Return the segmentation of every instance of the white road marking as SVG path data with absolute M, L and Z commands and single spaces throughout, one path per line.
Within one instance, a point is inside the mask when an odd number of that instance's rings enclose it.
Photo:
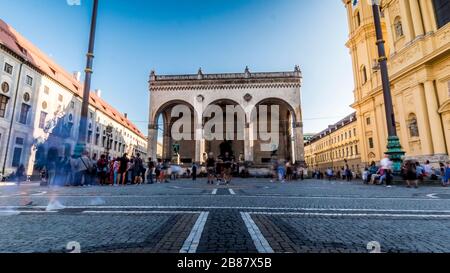
M 51 211 L 33 210 L 19 210 L 21 211 L 15 210 L 0 210 L 0 216 L 4 215 L 8 215 L 10 214 L 15 215 L 24 214 L 22 213 L 37 214 L 42 214 L 55 213 L 58 211 Z
M 446 218 L 450 219 L 450 214 L 445 215 L 445 214 L 438 215 L 436 214 L 383 214 L 377 213 L 373 214 L 367 213 L 354 213 L 356 214 L 348 213 L 311 213 L 289 212 L 248 212 L 249 214 L 262 215 L 278 215 L 301 216 L 317 216 L 340 217 L 381 217 L 404 218 Z
M 427 197 L 435 199 L 440 198 L 436 196 L 438 194 L 434 193 L 432 194 L 428 194 Z
M 260 230 L 251 217 L 249 213 L 243 212 L 241 212 L 241 216 L 255 245 L 255 246 L 259 253 L 274 253 L 274 250 L 273 250 L 268 242 L 263 235 Z
M 39 196 L 47 194 L 47 192 L 46 191 L 42 191 L 42 192 L 31 194 L 33 196 Z
M 407 209 L 402 209 L 360 208 L 306 208 L 270 207 L 262 207 L 240 206 L 65 206 L 66 209 L 102 210 L 108 209 L 115 210 L 124 210 L 128 209 L 132 210 L 149 209 L 174 209 L 179 210 L 183 209 L 198 210 L 227 209 L 244 210 L 249 210 L 290 211 L 327 211 L 340 212 L 338 211 L 347 212 L 379 212 L 390 213 L 388 212 L 397 213 L 401 212 L 408 213 L 450 213 L 450 210 L 429 210 Z M 24 208 L 29 210 L 30 206 L 0 206 L 0 209 L 11 210 Z M 48 206 L 33 206 L 34 209 L 44 209 Z
M 210 194 L 215 195 L 216 195 L 218 190 L 219 189 L 213 189 L 212 193 Z
M 182 248 L 180 249 L 180 253 L 196 253 L 206 222 L 209 215 L 209 212 L 201 212 L 197 220 L 188 237 L 184 243 Z
M 246 199 L 253 198 L 251 199 L 262 198 L 268 198 L 299 199 L 310 200 L 308 199 L 341 200 L 392 200 L 415 201 L 431 201 L 450 202 L 450 199 L 444 199 L 436 198 L 432 199 L 428 198 L 395 197 L 385 197 L 381 196 L 377 197 L 354 197 L 332 196 L 284 196 L 275 194 L 269 195 L 261 194 L 259 195 L 237 195 L 232 197 L 237 198 Z M 156 198 L 167 198 L 168 194 L 163 195 L 99 195 L 95 197 L 101 198 Z M 82 195 L 66 195 L 62 194 L 60 195 L 56 193 L 57 196 L 63 198 L 77 198 L 81 199 L 90 198 L 94 197 L 94 196 Z M 194 194 L 188 196 L 192 197 L 204 197 L 210 194 Z M 21 198 L 24 196 L 0 196 L 0 198 Z M 33 198 L 49 198 L 49 195 L 42 195 L 40 196 L 33 196 Z M 183 195 L 174 194 L 170 197 L 185 196 L 187 195 Z M 230 195 L 220 195 L 224 198 L 231 197 Z
M 106 211 L 92 210 L 88 210 L 81 212 L 84 214 L 197 214 L 200 212 L 198 211 L 141 211 L 143 210 L 139 211 L 133 210 L 135 211 L 117 210 Z
M 229 191 L 231 195 L 235 195 L 236 194 L 233 189 L 229 189 Z

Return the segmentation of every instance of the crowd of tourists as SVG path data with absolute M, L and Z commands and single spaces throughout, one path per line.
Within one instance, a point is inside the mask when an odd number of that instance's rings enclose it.
M 447 187 L 450 181 L 450 162 L 445 163 L 440 162 L 438 168 L 435 168 L 428 160 L 422 165 L 419 161 L 411 160 L 405 160 L 402 165 L 400 173 L 408 188 L 413 187 L 418 188 L 420 181 L 429 180 L 437 180 L 441 182 L 442 186 Z M 362 178 L 366 184 L 383 185 L 390 186 L 392 182 L 392 164 L 387 155 L 378 165 L 374 162 L 371 163 L 369 167 L 365 168 Z
M 90 158 L 87 151 L 80 156 L 73 155 L 69 158 L 50 160 L 42 167 L 40 172 L 41 178 L 41 184 L 52 186 L 81 186 L 104 185 L 112 185 L 141 184 L 144 182 L 146 169 L 139 153 L 134 156 L 128 157 L 127 153 L 120 157 L 108 160 L 106 155 L 101 155 L 99 159 L 94 157 Z

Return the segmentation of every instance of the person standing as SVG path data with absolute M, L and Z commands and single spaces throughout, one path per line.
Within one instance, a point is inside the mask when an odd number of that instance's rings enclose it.
M 153 177 L 153 173 L 155 168 L 155 164 L 152 158 L 148 158 L 147 168 L 146 177 L 146 182 L 149 184 L 153 184 L 154 182 Z
M 83 183 L 82 181 L 83 186 L 89 186 L 91 185 L 91 181 L 92 169 L 93 168 L 92 163 L 88 156 L 88 152 L 86 150 L 79 159 L 80 163 L 79 166 L 79 170 L 81 174 Z
M 414 184 L 414 188 L 418 188 L 418 180 L 417 173 L 416 164 L 410 161 L 409 161 L 405 163 L 402 169 L 407 185 L 408 188 L 411 188 L 411 184 Z
M 128 161 L 127 153 L 126 153 L 120 158 L 119 171 L 120 182 L 119 184 L 125 185 L 125 184 L 127 180 L 127 170 L 129 159 Z
M 121 182 L 121 178 L 120 173 L 121 170 L 120 165 L 120 159 L 118 158 L 117 157 L 114 161 L 112 169 L 113 171 L 113 186 L 120 186 Z
M 135 158 L 134 161 L 133 167 L 134 179 L 134 183 L 138 185 L 142 184 L 143 181 L 142 176 L 143 163 L 141 158 L 139 157 L 141 156 L 140 153 L 137 153 Z
M 292 181 L 293 173 L 293 169 L 289 161 L 288 163 L 287 161 L 286 166 L 286 179 L 288 182 Z
M 381 160 L 380 164 L 383 171 L 383 178 L 380 178 L 380 182 L 385 181 L 386 187 L 393 187 L 391 186 L 392 176 L 392 166 L 393 162 L 390 160 L 389 155 L 385 155 L 385 157 Z
M 192 168 L 192 180 L 195 181 L 197 180 L 197 172 L 198 168 L 196 163 L 194 161 Z
M 101 186 L 107 185 L 106 184 L 108 169 L 108 163 L 105 155 L 101 155 L 100 159 L 97 162 L 97 170 L 99 182 Z
M 53 160 L 49 160 L 51 161 L 48 161 L 47 165 L 48 181 L 48 185 L 51 186 L 55 186 L 56 170 L 56 162 Z
M 229 184 L 231 181 L 232 173 L 232 169 L 233 159 L 229 152 L 226 152 L 223 158 L 223 166 L 224 168 L 223 173 L 223 177 L 225 184 Z
M 208 179 L 207 183 L 210 184 L 214 184 L 215 170 L 216 166 L 216 162 L 214 158 L 213 153 L 209 153 L 208 157 L 206 161 L 206 165 L 208 176 L 207 180 Z
M 20 186 L 21 182 L 24 181 L 25 181 L 25 168 L 24 164 L 21 164 L 17 170 L 16 173 L 17 184 Z
M 281 183 L 285 183 L 285 181 L 286 171 L 284 162 L 281 159 L 278 164 L 277 175 L 278 173 L 278 179 Z
M 447 162 L 447 166 L 444 168 L 443 181 L 443 186 L 446 187 L 449 185 L 450 181 L 450 162 Z

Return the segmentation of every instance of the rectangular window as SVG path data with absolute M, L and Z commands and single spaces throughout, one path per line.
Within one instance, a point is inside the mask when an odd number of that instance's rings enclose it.
M 23 145 L 24 143 L 24 138 L 18 137 L 17 136 L 15 144 L 18 145 Z
M 20 147 L 16 147 L 14 150 L 12 163 L 12 167 L 19 167 L 21 163 L 22 148 Z
M 44 93 L 48 95 L 50 92 L 50 90 L 48 86 L 44 86 Z
M 3 118 L 5 117 L 6 113 L 6 109 L 9 98 L 9 97 L 2 95 L 0 95 L 0 117 Z
M 372 149 L 374 148 L 373 138 L 372 137 L 368 139 L 369 143 L 369 148 Z
M 58 100 L 59 102 L 63 102 L 63 97 L 60 93 L 58 96 Z
M 23 124 L 27 124 L 28 117 L 30 110 L 31 107 L 28 105 L 24 103 L 22 103 L 21 111 L 20 113 L 19 122 Z
M 12 74 L 13 70 L 13 66 L 7 63 L 5 63 L 4 67 L 4 71 L 8 74 Z
M 47 115 L 47 113 L 42 111 L 41 110 L 39 122 L 39 127 L 40 129 L 44 129 L 45 127 L 45 123 Z
M 371 120 L 370 117 L 367 117 L 366 120 L 366 124 L 369 125 L 371 124 Z
M 446 0 L 432 0 L 434 1 L 434 5 L 437 22 L 439 28 L 443 27 L 445 25 L 450 22 L 450 1 Z
M 75 104 L 72 100 L 70 104 L 70 105 L 73 110 L 75 108 Z
M 32 86 L 33 84 L 33 78 L 31 76 L 27 75 L 26 79 L 26 83 L 27 85 Z
M 355 154 L 358 155 L 358 145 L 355 145 Z

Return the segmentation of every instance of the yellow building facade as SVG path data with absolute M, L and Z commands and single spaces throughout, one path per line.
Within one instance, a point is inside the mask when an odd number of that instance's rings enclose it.
M 326 129 L 310 138 L 305 144 L 305 160 L 310 171 L 318 170 L 325 172 L 326 169 L 331 168 L 336 171 L 341 170 L 347 163 L 354 173 L 359 173 L 361 168 L 364 167 L 361 163 L 360 143 L 356 113 L 353 113 L 335 124 L 331 125 Z
M 436 162 L 448 160 L 450 142 L 450 0 L 381 0 L 382 25 L 388 60 L 388 64 L 397 133 L 407 157 L 423 161 L 427 159 Z M 378 55 L 371 1 L 343 0 L 347 11 L 349 30 L 349 39 L 347 43 L 352 58 L 355 90 L 353 107 L 356 111 L 358 130 L 360 134 L 360 144 L 361 159 L 364 164 L 380 160 L 387 149 L 387 129 L 380 71 L 378 65 Z

